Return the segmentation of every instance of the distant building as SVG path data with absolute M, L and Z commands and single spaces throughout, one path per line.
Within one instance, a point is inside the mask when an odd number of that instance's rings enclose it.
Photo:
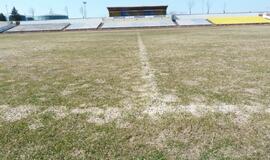
M 59 15 L 53 14 L 55 15 L 43 15 L 35 17 L 35 20 L 55 20 L 64 19 L 68 19 L 70 18 L 66 15 Z
M 112 17 L 129 16 L 150 16 L 163 15 L 167 15 L 167 10 L 168 6 L 135 6 L 131 7 L 107 7 L 107 8 L 109 12 L 109 16 Z

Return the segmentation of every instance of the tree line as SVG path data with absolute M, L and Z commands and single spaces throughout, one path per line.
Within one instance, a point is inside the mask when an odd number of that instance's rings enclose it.
M 19 21 L 23 20 L 23 15 L 19 14 L 18 10 L 14 7 L 13 8 L 11 12 L 11 15 L 8 17 L 10 21 Z M 2 13 L 0 13 L 0 21 L 7 21 L 7 17 Z

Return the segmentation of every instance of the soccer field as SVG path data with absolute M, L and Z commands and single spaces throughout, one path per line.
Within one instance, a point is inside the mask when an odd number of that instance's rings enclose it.
M 0 159 L 270 159 L 270 30 L 270 26 L 228 26 L 226 27 L 204 27 L 161 29 L 66 32 L 11 34 L 0 34 Z

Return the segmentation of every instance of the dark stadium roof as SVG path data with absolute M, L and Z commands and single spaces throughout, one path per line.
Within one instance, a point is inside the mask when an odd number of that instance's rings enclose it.
M 123 16 L 121 17 L 128 16 L 152 16 L 161 15 L 165 15 L 167 14 L 167 10 L 168 6 L 166 5 L 159 5 L 155 6 L 127 6 L 119 7 L 121 6 L 113 7 L 107 7 L 107 8 L 109 12 L 110 17 L 114 17 Z
M 149 6 L 151 5 L 147 6 L 111 6 L 106 8 L 136 8 L 149 7 L 168 7 L 168 5 L 155 5 L 157 6 L 153 5 Z
M 163 8 L 164 7 L 168 7 L 168 5 L 150 5 L 152 6 L 148 5 L 150 6 L 117 6 L 113 7 L 115 6 L 107 7 L 109 9 L 113 8 L 113 9 L 128 8 L 153 8 L 158 7 Z

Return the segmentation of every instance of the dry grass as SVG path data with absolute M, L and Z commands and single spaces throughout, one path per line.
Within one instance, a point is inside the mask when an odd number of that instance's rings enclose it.
M 44 33 L 0 35 L 0 138 L 0 159 L 6 159 L 187 159 L 269 159 L 270 141 L 270 87 L 270 46 L 270 35 L 269 26 L 240 26 L 242 27 L 198 28 L 97 32 Z

